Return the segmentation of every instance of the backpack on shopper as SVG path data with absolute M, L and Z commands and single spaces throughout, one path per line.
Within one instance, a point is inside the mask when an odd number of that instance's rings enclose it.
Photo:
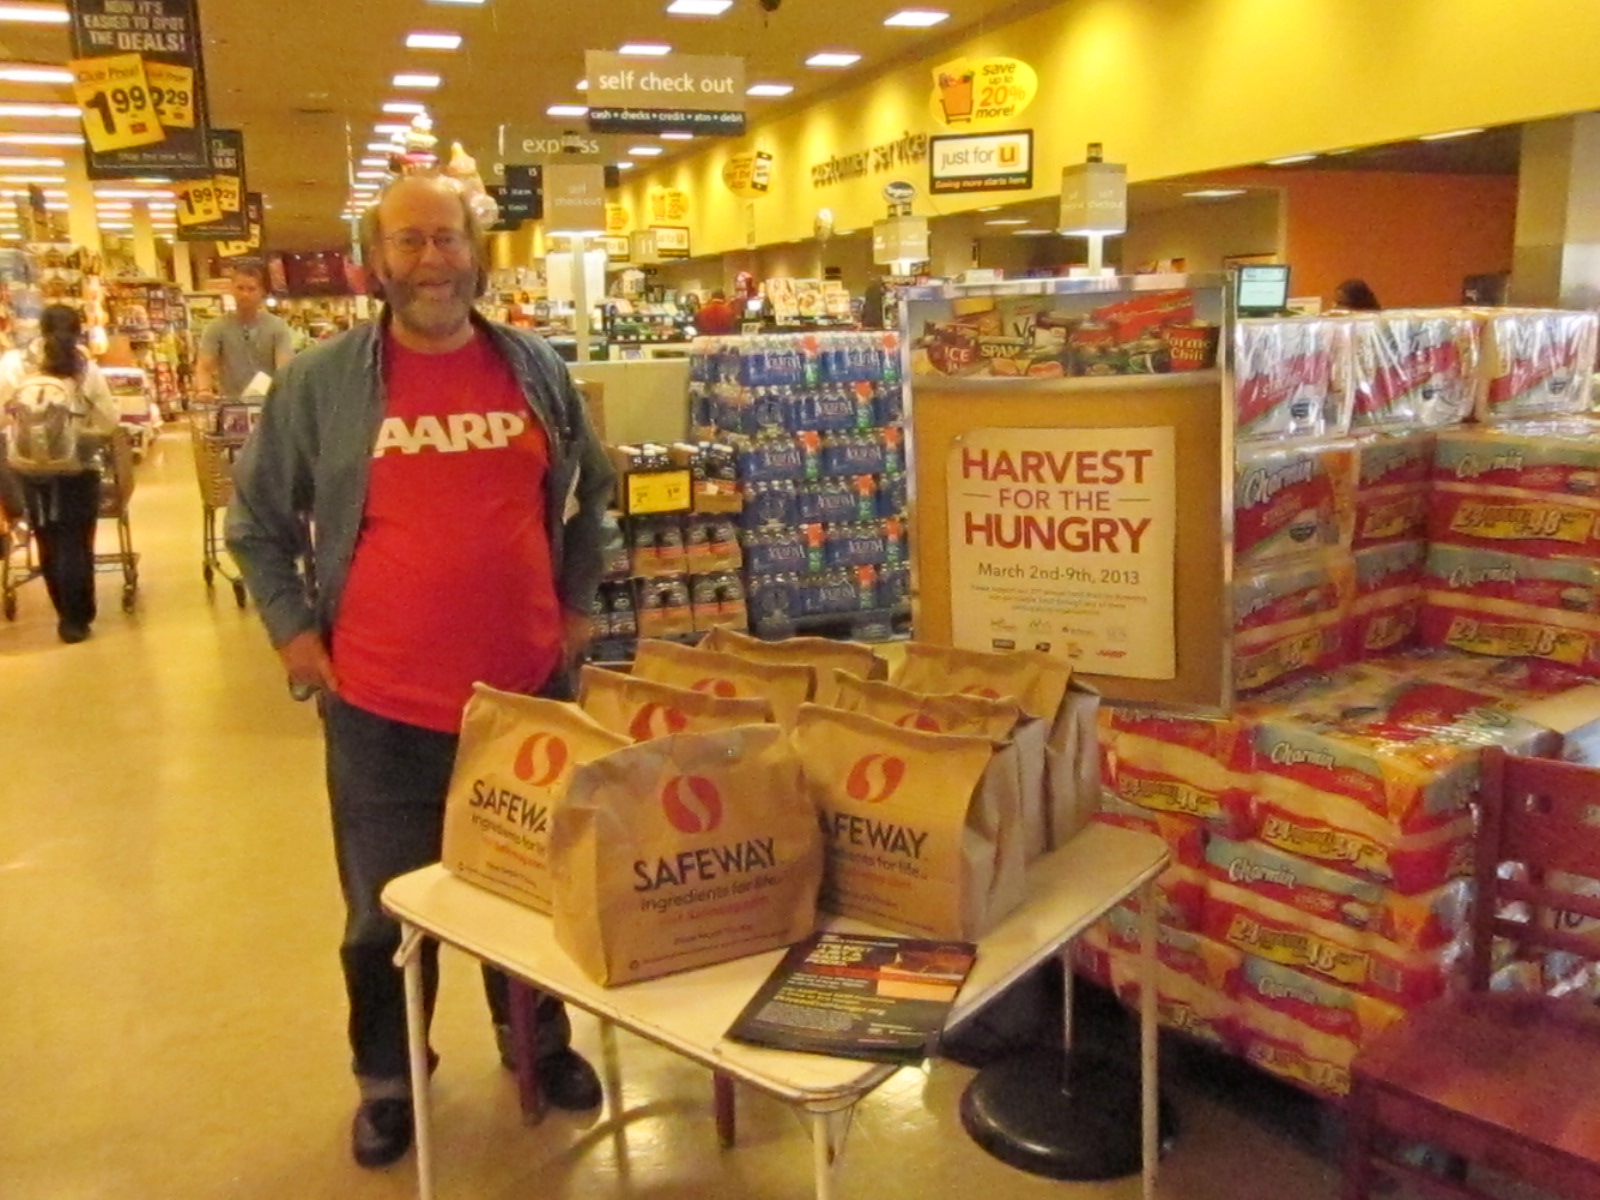
M 24 378 L 5 407 L 4 423 L 7 463 L 17 473 L 27 475 L 74 473 L 86 469 L 85 452 L 88 448 L 81 436 L 86 416 L 86 409 L 76 380 L 42 373 L 34 373 Z

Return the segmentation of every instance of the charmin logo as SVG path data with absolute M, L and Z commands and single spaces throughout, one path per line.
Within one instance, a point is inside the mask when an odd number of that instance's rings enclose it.
M 645 741 L 682 732 L 688 724 L 685 714 L 674 708 L 657 702 L 649 702 L 641 706 L 628 727 L 629 735 L 636 741 Z
M 732 681 L 720 678 L 709 677 L 696 681 L 692 686 L 692 690 L 721 698 L 731 699 L 737 697 L 737 687 Z
M 999 692 L 993 688 L 982 684 L 971 684 L 961 689 L 960 694 L 978 697 L 991 700 L 997 700 L 1001 698 Z
M 560 776 L 570 760 L 570 751 L 565 741 L 551 733 L 538 733 L 529 737 L 523 742 L 514 759 L 513 772 L 519 780 L 536 787 L 550 786 Z
M 720 825 L 723 814 L 723 803 L 719 791 L 711 780 L 698 776 L 678 776 L 668 781 L 661 794 L 661 801 L 664 812 L 670 824 L 681 832 L 689 834 L 709 833 Z
M 1264 504 L 1288 487 L 1310 482 L 1315 476 L 1315 462 L 1305 460 L 1274 468 L 1258 468 L 1245 475 L 1241 485 L 1243 504 L 1253 507 Z
M 938 721 L 928 714 L 920 711 L 914 711 L 903 715 L 894 722 L 895 726 L 926 732 L 939 733 L 943 731 Z
M 903 781 L 907 768 L 904 759 L 878 754 L 868 754 L 859 759 L 850 770 L 846 782 L 846 794 L 855 800 L 866 803 L 879 803 L 885 801 L 896 792 Z

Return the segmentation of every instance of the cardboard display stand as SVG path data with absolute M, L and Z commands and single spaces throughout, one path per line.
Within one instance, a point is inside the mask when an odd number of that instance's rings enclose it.
M 917 638 L 980 650 L 1039 649 L 1070 661 L 1077 677 L 1110 699 L 1220 715 L 1233 704 L 1228 619 L 1232 427 L 1223 372 L 1211 363 L 1231 303 L 1222 278 L 1209 276 L 1037 281 L 921 290 L 909 297 L 908 359 Z

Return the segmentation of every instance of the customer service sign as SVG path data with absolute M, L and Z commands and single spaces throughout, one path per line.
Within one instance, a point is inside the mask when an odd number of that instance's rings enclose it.
M 1094 429 L 985 428 L 972 431 L 952 444 L 947 475 L 952 633 L 955 646 L 981 650 L 1038 649 L 1068 660 L 1087 673 L 1167 681 L 1176 675 L 1174 584 L 1177 531 L 1175 433 L 1171 427 Z

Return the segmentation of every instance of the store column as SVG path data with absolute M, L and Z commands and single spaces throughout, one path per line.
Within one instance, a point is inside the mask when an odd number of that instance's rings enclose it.
M 173 245 L 173 268 L 174 280 L 179 288 L 185 291 L 197 290 L 195 282 L 189 243 L 178 239 Z
M 155 238 L 148 201 L 133 202 L 132 209 L 132 242 L 135 265 L 143 278 L 161 278 L 160 259 Z
M 1577 308 L 1600 306 L 1600 114 L 1587 114 L 1526 124 L 1523 128 L 1513 270 L 1508 300 L 1516 305 Z
M 81 246 L 96 254 L 102 253 L 102 242 L 97 217 L 95 193 L 88 176 L 84 154 L 68 152 L 64 155 L 68 214 L 68 239 L 75 245 Z

